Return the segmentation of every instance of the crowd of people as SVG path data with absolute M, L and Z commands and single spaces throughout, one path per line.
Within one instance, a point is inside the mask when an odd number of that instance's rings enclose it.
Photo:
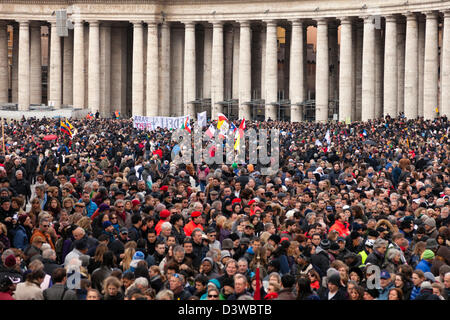
M 449 122 L 445 116 L 431 121 L 387 117 L 367 122 L 342 123 L 246 122 L 247 128 L 275 128 L 279 130 L 279 171 L 270 177 L 261 173 L 262 164 L 174 164 L 170 154 L 176 143 L 171 140 L 171 130 L 159 128 L 151 131 L 137 130 L 129 119 L 68 119 L 78 132 L 70 138 L 60 131 L 59 119 L 24 119 L 5 122 L 4 151 L 0 158 L 0 300 L 292 300 L 448 300 L 450 296 L 450 216 L 450 151 Z M 47 139 L 51 134 L 57 135 L 57 140 Z

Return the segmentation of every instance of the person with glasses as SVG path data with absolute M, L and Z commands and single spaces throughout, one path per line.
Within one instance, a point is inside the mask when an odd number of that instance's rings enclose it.
M 174 294 L 174 300 L 185 300 L 189 299 L 192 295 L 186 288 L 185 290 L 185 278 L 182 274 L 176 273 L 169 278 L 169 288 Z
M 224 299 L 221 295 L 218 289 L 214 288 L 210 288 L 207 293 L 207 300 L 224 300 Z
M 34 238 L 39 236 L 45 239 L 48 244 L 50 245 L 53 250 L 55 250 L 55 246 L 54 246 L 52 238 L 49 231 L 50 227 L 50 220 L 46 219 L 41 219 L 39 223 L 39 228 L 36 228 L 33 233 L 31 237 L 30 241 L 33 242 Z

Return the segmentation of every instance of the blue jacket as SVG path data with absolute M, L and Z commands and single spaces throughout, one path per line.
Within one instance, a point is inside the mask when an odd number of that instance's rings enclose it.
M 13 247 L 20 249 L 23 251 L 29 243 L 28 235 L 27 234 L 25 228 L 21 225 L 19 225 L 15 232 L 14 238 L 13 241 Z
M 411 300 L 415 300 L 416 297 L 420 294 L 420 290 L 421 290 L 420 286 L 416 287 L 417 286 L 414 286 L 411 292 L 410 299 Z
M 97 209 L 98 208 L 96 204 L 97 203 L 94 203 L 91 199 L 89 203 L 86 207 L 87 216 L 90 218 Z M 81 198 L 79 202 L 82 202 Z
M 431 263 L 427 261 L 422 259 L 418 264 L 417 263 L 416 269 L 422 270 L 424 273 L 427 272 L 431 272 L 431 268 L 432 264 Z
M 390 289 L 394 288 L 394 283 L 391 282 L 386 288 L 379 289 L 379 295 L 378 300 L 388 300 L 389 294 Z

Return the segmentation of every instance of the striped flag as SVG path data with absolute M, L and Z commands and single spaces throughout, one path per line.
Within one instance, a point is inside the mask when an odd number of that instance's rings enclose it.
M 214 135 L 216 130 L 215 131 L 214 126 L 210 125 L 208 129 L 205 132 L 208 136 L 211 140 L 212 139 Z
M 184 129 L 190 133 L 191 133 L 190 125 L 189 120 L 189 116 L 187 116 L 185 122 L 182 126 L 181 128 Z

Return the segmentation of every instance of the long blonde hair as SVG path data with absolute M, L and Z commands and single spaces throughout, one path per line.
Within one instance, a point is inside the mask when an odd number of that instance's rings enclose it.
M 126 248 L 124 252 L 124 257 L 122 261 L 122 268 L 124 272 L 130 268 L 130 264 L 134 255 L 136 251 L 133 247 L 128 247 L 130 248 Z

